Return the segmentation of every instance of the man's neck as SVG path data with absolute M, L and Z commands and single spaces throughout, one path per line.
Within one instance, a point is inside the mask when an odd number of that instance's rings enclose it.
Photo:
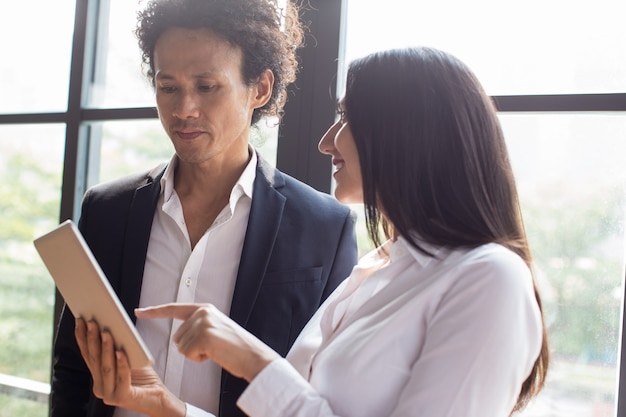
M 209 160 L 199 164 L 187 163 L 179 159 L 174 176 L 174 187 L 180 198 L 185 198 L 199 199 L 207 201 L 211 196 L 215 199 L 229 196 L 232 190 L 251 159 L 251 154 L 252 150 L 250 149 L 247 154 L 238 160 L 218 161 Z
M 217 169 L 209 164 L 201 166 L 179 162 L 174 175 L 175 189 L 181 204 L 192 249 L 213 223 L 219 214 L 229 203 L 231 192 L 249 162 L 249 158 L 241 162 L 221 166 Z

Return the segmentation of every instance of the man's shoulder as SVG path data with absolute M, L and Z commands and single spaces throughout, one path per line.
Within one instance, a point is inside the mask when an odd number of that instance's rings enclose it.
M 333 196 L 318 190 L 311 186 L 293 177 L 278 170 L 276 170 L 279 175 L 281 175 L 284 181 L 284 185 L 277 190 L 286 197 L 289 205 L 299 207 L 309 212 L 317 212 L 318 214 L 326 216 L 334 214 L 345 218 L 350 212 L 350 208 L 336 200 Z
M 289 175 L 279 171 L 284 179 L 286 191 L 293 193 L 298 193 L 309 196 L 310 198 L 319 199 L 332 204 L 340 204 L 335 198 L 324 192 L 318 190 L 308 184 Z
M 151 183 L 159 178 L 166 166 L 163 164 L 151 169 L 125 175 L 115 179 L 103 182 L 89 188 L 89 194 L 103 195 L 108 196 L 127 193 L 133 193 L 138 188 Z

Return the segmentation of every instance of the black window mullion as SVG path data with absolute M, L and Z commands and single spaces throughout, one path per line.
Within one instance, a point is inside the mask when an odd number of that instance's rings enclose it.
M 299 50 L 300 70 L 296 83 L 290 88 L 284 116 L 279 132 L 277 159 L 277 167 L 283 171 L 321 191 L 330 192 L 331 184 L 331 160 L 317 151 L 317 144 L 322 135 L 334 120 L 335 114 L 336 93 L 334 89 L 338 70 L 338 61 L 340 42 L 340 32 L 342 16 L 342 4 L 345 0 L 332 1 L 324 0 L 310 0 L 301 14 L 301 20 L 307 24 L 306 41 L 305 47 Z
M 77 0 L 76 5 L 74 33 L 71 60 L 66 129 L 64 164 L 60 217 L 60 221 L 70 218 L 75 219 L 79 212 L 79 205 L 80 199 L 85 189 L 86 156 L 85 151 L 87 147 L 88 131 L 83 124 L 82 115 L 85 93 L 89 76 L 93 66 L 95 37 L 95 29 L 97 21 L 98 0 Z
M 577 94 L 543 95 L 492 96 L 498 111 L 509 112 L 601 112 L 626 111 L 626 93 L 615 93 L 613 94 Z
M 86 80 L 85 76 L 91 70 L 90 65 L 93 61 L 95 50 L 95 30 L 97 24 L 99 5 L 99 0 L 76 0 L 74 30 L 70 69 L 70 77 L 66 118 L 66 134 L 61 196 L 60 221 L 77 218 L 79 212 L 81 199 L 86 187 L 89 149 L 89 137 L 88 126 L 83 123 L 82 116 L 82 111 L 84 103 Z M 56 336 L 57 327 L 64 303 L 63 299 L 57 289 L 55 293 L 55 300 L 53 342 Z

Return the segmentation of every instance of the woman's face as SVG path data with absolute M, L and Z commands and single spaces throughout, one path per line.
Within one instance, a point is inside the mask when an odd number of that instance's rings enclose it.
M 318 147 L 321 153 L 332 156 L 332 163 L 335 168 L 333 175 L 336 182 L 336 186 L 334 192 L 336 198 L 343 203 L 349 204 L 358 203 L 363 203 L 363 192 L 361 171 L 358 153 L 349 124 L 345 117 L 345 113 L 340 103 L 340 120 L 331 126 L 319 142 Z

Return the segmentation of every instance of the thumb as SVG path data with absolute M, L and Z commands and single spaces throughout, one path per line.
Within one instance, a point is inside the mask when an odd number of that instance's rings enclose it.
M 172 318 L 184 321 L 192 315 L 202 305 L 196 304 L 169 303 L 161 305 L 143 308 L 136 308 L 135 311 L 137 318 L 145 319 L 168 318 Z

